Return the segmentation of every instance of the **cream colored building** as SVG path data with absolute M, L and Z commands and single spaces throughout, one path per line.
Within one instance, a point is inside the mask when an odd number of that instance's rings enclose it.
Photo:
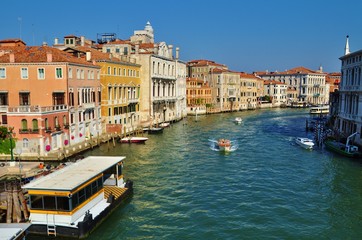
M 257 72 L 257 76 L 258 75 L 265 80 L 273 80 L 284 83 L 289 87 L 294 88 L 298 90 L 298 101 L 301 102 L 311 104 L 313 105 L 328 104 L 329 100 L 329 85 L 326 81 L 326 73 L 323 73 L 321 66 L 318 71 L 314 71 L 304 67 L 297 67 L 292 69 L 281 72 Z
M 135 44 L 135 50 L 130 57 L 135 59 L 137 63 L 142 66 L 141 75 L 141 102 L 140 106 L 141 120 L 144 124 L 155 124 L 166 121 L 167 122 L 179 120 L 186 116 L 186 64 L 179 60 L 179 48 L 173 49 L 173 45 L 168 45 L 164 42 L 155 43 L 153 29 L 149 21 L 143 30 L 136 30 L 130 40 L 130 44 Z
M 211 69 L 210 77 L 211 81 L 210 86 L 212 89 L 213 106 L 221 112 L 234 111 L 238 111 L 240 108 L 240 96 L 241 98 L 240 89 L 240 77 L 238 72 L 233 72 L 228 70 L 217 68 Z
M 258 79 L 255 75 L 241 72 L 240 75 L 240 110 L 243 110 L 256 109 L 258 105 Z

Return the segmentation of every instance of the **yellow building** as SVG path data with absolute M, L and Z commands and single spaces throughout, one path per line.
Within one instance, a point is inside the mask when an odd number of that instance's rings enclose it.
M 130 62 L 121 61 L 108 53 L 103 53 L 93 48 L 80 46 L 75 48 L 80 54 L 85 54 L 88 61 L 95 61 L 101 68 L 100 73 L 101 89 L 101 106 L 102 132 L 107 133 L 112 133 L 123 134 L 132 132 L 138 127 L 140 127 L 140 116 L 139 112 L 140 98 L 140 86 L 141 82 L 140 77 L 140 73 L 141 65 Z

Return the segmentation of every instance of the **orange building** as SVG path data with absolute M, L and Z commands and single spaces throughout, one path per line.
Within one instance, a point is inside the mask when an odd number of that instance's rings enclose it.
M 195 78 L 187 78 L 186 81 L 186 85 L 187 107 L 187 111 L 189 115 L 192 115 L 197 113 L 195 112 L 202 114 L 206 114 L 206 111 L 207 105 L 212 103 L 212 96 L 211 89 L 209 86 L 208 82 Z
M 51 151 L 57 151 L 68 145 L 85 141 L 88 136 L 101 134 L 100 121 L 100 67 L 81 58 L 75 57 L 70 54 L 54 48 L 45 46 L 28 47 L 24 45 L 18 45 L 19 41 L 13 41 L 13 45 L 9 44 L 9 40 L 0 41 L 0 108 L 2 112 L 2 124 L 14 128 L 13 135 L 17 140 L 16 145 L 16 152 L 23 154 L 41 156 Z

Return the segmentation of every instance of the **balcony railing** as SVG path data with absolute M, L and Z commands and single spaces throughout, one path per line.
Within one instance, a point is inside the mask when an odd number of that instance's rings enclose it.
M 28 128 L 30 129 L 19 129 L 19 134 L 35 134 L 39 133 L 39 129 L 32 129 Z
M 8 106 L 0 106 L 0 112 L 8 112 Z
M 8 107 L 8 113 L 46 113 L 57 112 L 66 111 L 68 110 L 68 106 L 66 105 L 62 105 L 44 106 L 40 106 L 34 105 L 36 106 L 22 106 L 12 107 Z

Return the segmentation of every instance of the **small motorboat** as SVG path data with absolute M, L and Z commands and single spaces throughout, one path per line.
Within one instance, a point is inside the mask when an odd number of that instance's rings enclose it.
M 295 140 L 296 143 L 300 146 L 306 149 L 312 149 L 314 147 L 314 143 L 313 140 L 309 139 L 310 138 L 297 137 Z
M 234 120 L 235 124 L 241 124 L 243 120 L 242 119 L 241 117 L 236 117 Z
M 149 139 L 146 137 L 125 137 L 120 140 L 122 144 L 123 143 L 143 143 Z
M 227 152 L 231 151 L 231 141 L 227 139 L 219 139 L 217 143 L 220 151 L 224 151 Z
M 163 128 L 169 127 L 170 125 L 170 123 L 168 122 L 162 122 L 164 123 L 160 123 L 159 126 Z
M 151 134 L 157 134 L 162 133 L 164 128 L 160 127 L 151 127 L 148 129 L 148 133 Z

